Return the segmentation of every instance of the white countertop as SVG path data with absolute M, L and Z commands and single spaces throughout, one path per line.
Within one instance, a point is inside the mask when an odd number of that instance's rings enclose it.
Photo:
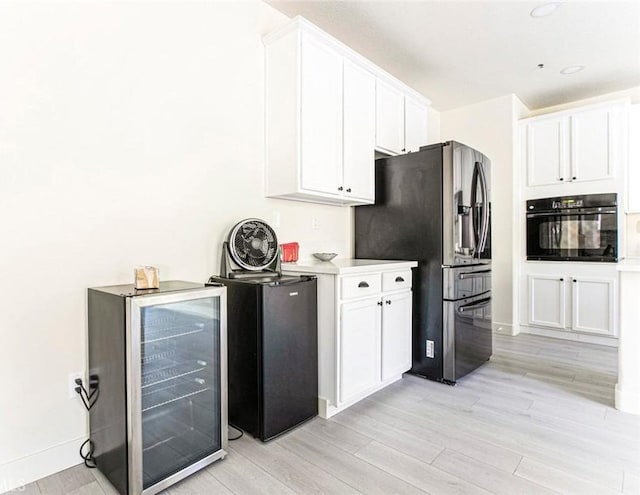
M 412 268 L 417 266 L 417 261 L 378 260 L 360 259 L 335 259 L 329 262 L 325 262 L 317 260 L 303 260 L 293 263 L 282 263 L 282 270 L 285 272 L 291 272 L 317 274 L 337 274 L 360 273 Z
M 617 263 L 616 267 L 618 272 L 619 271 L 640 272 L 640 258 L 635 257 L 630 257 L 624 259 Z

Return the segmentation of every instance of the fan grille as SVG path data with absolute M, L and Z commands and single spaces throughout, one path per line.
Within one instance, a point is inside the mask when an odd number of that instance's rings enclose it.
M 235 262 L 243 268 L 249 270 L 259 270 L 264 268 L 271 264 L 276 258 L 278 254 L 278 245 L 276 235 L 273 229 L 263 221 L 258 219 L 249 219 L 239 222 L 232 230 L 229 237 L 229 247 L 230 253 Z

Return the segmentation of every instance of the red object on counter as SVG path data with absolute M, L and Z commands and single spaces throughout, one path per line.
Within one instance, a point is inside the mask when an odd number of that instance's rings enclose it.
M 281 244 L 282 252 L 282 262 L 294 262 L 298 261 L 299 251 L 299 242 L 293 242 Z

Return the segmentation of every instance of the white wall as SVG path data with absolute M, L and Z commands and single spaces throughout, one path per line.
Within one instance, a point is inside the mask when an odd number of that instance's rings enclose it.
M 263 199 L 263 35 L 286 22 L 287 18 L 262 2 L 58 2 L 47 3 L 0 3 L 0 223 L 0 312 L 2 316 L 0 352 L 0 411 L 0 492 L 80 462 L 76 449 L 87 436 L 86 414 L 77 399 L 68 399 L 68 374 L 86 369 L 86 287 L 130 282 L 135 264 L 159 265 L 161 278 L 203 281 L 218 271 L 221 242 L 234 222 L 253 215 L 271 221 L 279 211 L 282 226 L 276 228 L 281 242 L 300 240 L 303 255 L 320 249 L 351 256 L 350 209 Z M 311 230 L 311 216 L 319 218 L 319 230 Z
M 514 200 L 513 195 L 513 174 L 516 167 L 517 120 L 526 116 L 528 110 L 515 95 L 506 95 L 501 97 L 441 113 L 441 137 L 443 141 L 452 139 L 476 148 L 490 158 L 492 165 L 492 226 L 493 312 L 494 327 L 510 333 L 514 319 L 512 303 L 513 223 Z

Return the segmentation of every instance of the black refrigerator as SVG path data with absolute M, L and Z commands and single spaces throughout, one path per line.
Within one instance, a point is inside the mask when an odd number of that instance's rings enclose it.
M 263 441 L 269 440 L 316 416 L 318 411 L 318 345 L 317 322 L 317 279 L 313 276 L 274 276 L 266 277 L 257 275 L 253 277 L 231 278 L 211 277 L 209 283 L 223 283 L 227 289 L 228 321 L 228 415 L 230 424 L 247 432 Z
M 492 352 L 491 303 L 491 243 L 490 160 L 480 152 L 458 142 L 451 141 L 422 147 L 418 152 L 378 159 L 375 164 L 375 204 L 355 207 L 355 256 L 364 259 L 416 260 L 420 264 L 413 270 L 413 317 L 412 366 L 410 373 L 451 384 L 489 359 Z

